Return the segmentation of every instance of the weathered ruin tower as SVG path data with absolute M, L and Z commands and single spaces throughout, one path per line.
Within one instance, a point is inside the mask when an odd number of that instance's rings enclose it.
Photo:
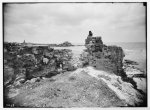
M 88 52 L 90 57 L 88 59 L 90 65 L 96 67 L 98 69 L 102 70 L 106 70 L 114 73 L 118 75 L 122 76 L 122 74 L 123 68 L 122 70 L 123 63 L 122 63 L 124 56 L 125 56 L 122 48 L 117 46 L 106 46 L 103 42 L 101 38 L 101 36 L 97 36 L 93 37 L 93 34 L 90 30 L 89 32 L 89 36 L 88 34 L 87 39 L 85 39 L 85 45 L 87 49 L 87 53 Z
M 89 50 L 90 51 L 94 52 L 101 51 L 102 52 L 103 47 L 103 43 L 101 39 L 101 36 L 97 36 L 93 37 L 93 33 L 90 31 L 89 30 L 89 34 L 86 40 L 85 41 L 85 45 Z

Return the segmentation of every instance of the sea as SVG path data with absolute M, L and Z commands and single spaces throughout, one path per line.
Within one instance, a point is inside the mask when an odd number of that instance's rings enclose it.
M 134 65 L 137 67 L 141 70 L 144 71 L 145 75 L 147 71 L 145 70 L 147 69 L 146 66 L 147 63 L 146 52 L 147 54 L 146 49 L 146 43 L 142 42 L 127 42 L 129 43 L 125 42 L 117 42 L 111 43 L 113 42 L 109 43 L 111 42 L 107 43 L 104 44 L 108 45 L 114 45 L 122 47 L 124 51 L 125 55 L 124 59 L 133 60 L 131 61 L 135 61 L 140 65 Z M 53 47 L 56 49 L 71 49 L 74 54 L 76 55 L 80 55 L 82 53 L 85 48 L 86 50 L 85 46 L 72 46 L 70 47 Z
M 122 47 L 124 51 L 125 55 L 124 59 L 133 60 L 131 61 L 135 61 L 140 65 L 134 65 L 137 67 L 141 70 L 145 72 L 143 73 L 146 73 L 147 57 L 146 42 L 127 42 L 129 43 L 123 42 L 118 42 L 120 43 L 116 42 L 118 43 L 107 43 L 107 45 L 116 45 Z

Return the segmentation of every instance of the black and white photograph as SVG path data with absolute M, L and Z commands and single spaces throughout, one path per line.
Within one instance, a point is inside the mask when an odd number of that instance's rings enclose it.
M 147 107 L 148 105 L 147 78 L 147 2 L 2 2 L 3 32 L 3 108 L 84 108 L 89 108 L 93 107 L 104 108 L 108 108 Z

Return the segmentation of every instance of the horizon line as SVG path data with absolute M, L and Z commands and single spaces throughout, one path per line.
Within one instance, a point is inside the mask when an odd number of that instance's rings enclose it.
M 66 42 L 65 40 L 64 42 L 61 42 L 57 43 L 59 42 L 49 43 L 43 43 L 41 42 L 42 43 L 34 42 L 26 42 L 26 43 L 39 44 L 58 44 Z M 146 42 L 142 41 L 140 42 L 103 42 L 106 43 L 146 43 L 147 41 Z M 7 43 L 5 42 L 12 43 L 22 43 L 24 42 L 11 41 L 3 41 L 3 43 Z M 68 42 L 75 44 L 85 44 L 82 42 L 74 42 L 66 41 Z

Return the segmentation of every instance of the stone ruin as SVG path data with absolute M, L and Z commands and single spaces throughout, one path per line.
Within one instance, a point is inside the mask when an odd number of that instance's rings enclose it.
M 85 41 L 85 45 L 89 51 L 90 52 L 95 52 L 99 51 L 102 52 L 103 47 L 103 43 L 100 36 L 95 37 L 94 38 L 92 33 L 93 32 L 89 31 L 89 34 L 86 40 Z
M 89 65 L 95 67 L 97 69 L 103 70 L 115 73 L 117 75 L 121 76 L 125 75 L 122 68 L 123 66 L 123 59 L 125 55 L 122 48 L 117 46 L 107 46 L 104 44 L 103 43 L 101 36 L 98 36 L 94 37 L 92 32 L 90 31 L 89 30 L 89 34 L 86 40 L 85 41 L 85 45 L 87 49 L 86 50 L 88 53 L 88 61 Z
M 5 43 L 4 46 L 5 51 L 4 54 L 4 76 L 5 74 L 4 83 L 6 85 L 12 84 L 17 85 L 19 85 L 23 83 L 28 80 L 30 80 L 34 78 L 45 77 L 49 77 L 68 71 L 72 71 L 76 69 L 73 65 L 71 65 L 72 54 L 71 50 L 65 49 L 60 50 L 56 50 L 48 46 L 35 46 L 29 47 L 27 46 L 17 45 L 13 43 Z

